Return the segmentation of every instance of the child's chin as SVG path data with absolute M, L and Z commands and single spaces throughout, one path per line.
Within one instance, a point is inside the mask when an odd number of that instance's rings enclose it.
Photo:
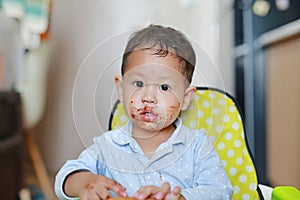
M 136 121 L 135 125 L 142 129 L 149 131 L 158 131 L 164 128 L 164 124 L 158 123 L 159 122 L 150 121 L 138 120 L 140 121 Z

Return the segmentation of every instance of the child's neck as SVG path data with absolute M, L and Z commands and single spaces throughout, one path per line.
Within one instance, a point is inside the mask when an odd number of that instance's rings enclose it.
M 132 131 L 132 134 L 136 141 L 139 145 L 143 151 L 146 156 L 150 159 L 155 151 L 159 146 L 161 144 L 169 139 L 175 130 L 177 128 L 173 124 L 161 130 L 157 131 L 150 131 L 138 128 L 139 127 L 134 127 Z

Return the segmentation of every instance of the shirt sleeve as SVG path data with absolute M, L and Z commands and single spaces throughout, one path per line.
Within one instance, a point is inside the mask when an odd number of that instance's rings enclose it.
M 218 200 L 222 199 L 223 200 L 230 200 L 232 196 L 232 186 L 222 165 L 219 157 L 213 145 L 209 141 L 207 136 L 205 136 L 204 142 L 198 145 L 195 156 L 194 169 L 194 179 L 192 188 L 187 188 L 182 190 L 182 195 L 188 200 L 214 200 L 214 199 Z
M 78 159 L 74 160 L 68 160 L 59 171 L 56 176 L 55 181 L 55 192 L 58 198 L 63 199 L 76 200 L 80 198 L 76 198 L 68 197 L 64 192 L 64 188 L 63 190 L 65 179 L 66 181 L 67 176 L 76 171 L 82 171 L 80 170 L 87 171 L 91 171 L 92 173 L 99 174 L 99 169 L 101 169 L 102 168 L 98 165 L 102 163 L 97 162 L 99 154 L 97 154 L 97 149 L 95 144 L 94 144 L 85 150 L 81 153 Z

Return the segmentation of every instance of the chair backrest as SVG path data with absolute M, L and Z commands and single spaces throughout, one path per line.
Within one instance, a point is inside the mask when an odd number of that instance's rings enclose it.
M 260 192 L 259 192 L 257 175 L 250 151 L 248 147 L 245 132 L 243 121 L 238 107 L 233 97 L 226 93 L 217 89 L 209 88 L 201 88 L 199 87 L 194 98 L 193 99 L 187 110 L 181 113 L 181 117 L 184 125 L 193 129 L 200 129 L 205 130 L 210 139 L 214 142 L 215 148 L 219 155 L 233 187 L 233 198 L 238 200 L 247 199 L 251 200 L 260 199 Z M 116 104 L 112 112 L 109 126 L 111 130 L 124 125 L 129 120 L 121 103 L 116 103 Z

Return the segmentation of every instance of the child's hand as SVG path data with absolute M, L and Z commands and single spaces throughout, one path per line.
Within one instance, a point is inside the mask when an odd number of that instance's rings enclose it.
M 148 198 L 153 198 L 159 200 L 184 200 L 184 197 L 180 195 L 181 191 L 181 188 L 177 186 L 171 192 L 171 188 L 169 183 L 165 182 L 166 183 L 163 183 L 161 187 L 153 186 L 145 186 L 141 187 L 135 194 L 134 197 L 140 200 L 144 200 Z
M 110 190 L 123 197 L 127 197 L 126 189 L 121 185 L 117 182 L 111 179 L 104 176 L 94 174 L 90 172 L 78 172 L 80 173 L 75 173 L 69 176 L 66 180 L 64 190 L 65 188 L 65 193 L 69 196 L 74 197 L 79 196 L 81 200 L 88 200 L 92 199 L 97 200 L 107 199 L 111 197 Z

